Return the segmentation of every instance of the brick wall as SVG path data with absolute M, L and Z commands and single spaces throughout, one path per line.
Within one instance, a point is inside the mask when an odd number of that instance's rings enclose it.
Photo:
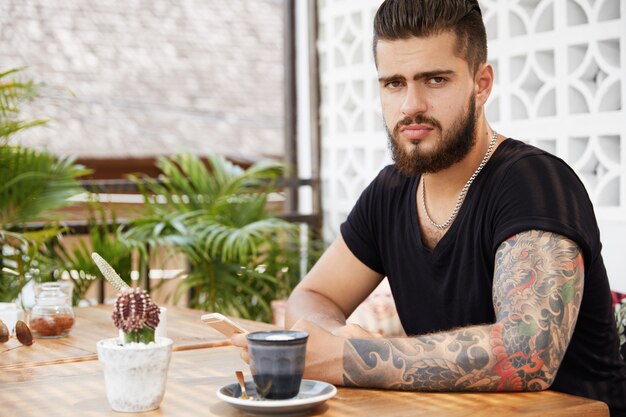
M 266 156 L 280 157 L 283 152 L 283 131 L 282 0 L 0 0 L 0 71 L 19 66 L 26 66 L 29 77 L 46 83 L 45 97 L 28 107 L 29 114 L 53 119 L 48 128 L 38 128 L 23 135 L 20 143 L 45 147 L 60 154 L 88 157 L 146 157 L 188 150 L 200 154 L 213 151 L 245 159 L 255 159 Z

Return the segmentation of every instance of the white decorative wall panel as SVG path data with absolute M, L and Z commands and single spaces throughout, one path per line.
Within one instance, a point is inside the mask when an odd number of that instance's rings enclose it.
M 573 167 L 582 179 L 593 201 L 603 234 L 605 258 L 613 285 L 626 291 L 626 262 L 621 254 L 621 241 L 615 240 L 615 230 L 626 230 L 626 70 L 626 0 L 480 0 L 489 39 L 489 59 L 495 69 L 496 83 L 487 108 L 488 121 L 503 134 L 532 143 L 561 157 Z M 381 0 L 321 0 L 319 4 L 319 42 L 321 89 L 323 206 L 325 219 L 325 237 L 336 237 L 340 225 L 365 186 L 390 159 L 379 104 L 377 83 L 371 48 L 373 16 Z
M 371 50 L 371 30 L 374 13 L 380 4 L 379 0 L 352 1 L 348 0 L 319 1 L 319 37 L 318 44 L 320 61 L 321 85 L 322 182 L 324 215 L 324 234 L 329 240 L 338 234 L 339 228 L 361 192 L 374 177 L 380 169 L 391 162 L 387 149 L 387 141 L 383 126 L 378 95 L 378 83 Z
M 561 157 L 577 171 L 592 198 L 599 220 L 626 221 L 626 189 L 623 140 L 626 136 L 626 113 L 623 106 L 626 88 L 625 83 L 626 18 L 623 11 L 626 2 L 619 0 L 537 0 L 495 1 L 483 0 L 481 4 L 489 34 L 489 57 L 496 70 L 497 84 L 487 109 L 488 118 L 495 128 L 510 136 L 528 141 Z
M 626 259 L 623 254 L 623 237 L 626 233 L 626 114 L 624 104 L 626 96 L 626 0 L 540 0 L 496 1 L 482 0 L 481 4 L 489 36 L 489 57 L 496 70 L 497 84 L 487 108 L 488 119 L 496 129 L 510 136 L 528 141 L 561 157 L 573 167 L 584 183 L 593 202 L 601 231 L 604 257 L 612 287 L 626 292 Z

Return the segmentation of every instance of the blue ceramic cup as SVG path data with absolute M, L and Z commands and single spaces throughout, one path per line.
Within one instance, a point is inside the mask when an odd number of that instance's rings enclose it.
M 257 393 L 260 397 L 268 399 L 287 399 L 295 397 L 299 392 L 305 364 L 306 345 L 308 337 L 308 333 L 302 331 L 284 330 L 266 331 L 249 333 L 247 337 L 250 357 L 250 368 L 256 387 Z

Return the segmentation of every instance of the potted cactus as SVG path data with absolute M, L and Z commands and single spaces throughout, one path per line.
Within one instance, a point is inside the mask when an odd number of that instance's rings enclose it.
M 148 293 L 138 288 L 123 288 L 116 299 L 112 322 L 123 332 L 123 338 L 118 337 L 100 340 L 97 344 L 98 358 L 103 365 L 107 397 L 112 410 L 120 412 L 139 412 L 157 409 L 162 401 L 165 391 L 168 370 L 172 349 L 172 340 L 164 337 L 155 337 L 155 329 L 159 322 L 159 307 L 153 303 Z

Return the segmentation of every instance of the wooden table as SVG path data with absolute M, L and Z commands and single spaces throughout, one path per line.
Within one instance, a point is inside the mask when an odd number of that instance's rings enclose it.
M 362 389 L 338 388 L 337 396 L 313 410 L 312 414 L 333 417 L 364 416 L 400 417 L 413 416 L 437 416 L 441 417 L 464 416 L 567 416 L 608 417 L 608 409 L 604 403 L 550 391 L 531 393 L 417 393 Z M 111 411 L 106 399 L 102 367 L 98 361 L 85 361 L 62 364 L 3 370 L 0 374 L 0 416 L 41 417 L 89 417 L 118 416 L 122 414 Z M 175 352 L 172 357 L 165 397 L 159 410 L 126 416 L 157 416 L 188 417 L 195 416 L 222 416 L 227 417 L 248 415 L 217 399 L 215 392 L 219 387 L 235 382 L 234 370 L 245 370 L 248 379 L 247 365 L 239 358 L 239 350 L 231 346 Z
M 75 309 L 77 320 L 70 336 L 62 339 L 38 339 L 32 347 L 21 347 L 0 354 L 0 416 L 41 417 L 121 416 L 111 410 L 106 399 L 102 367 L 97 360 L 96 341 L 118 335 L 111 321 L 112 306 L 104 306 Z M 314 410 L 312 414 L 336 417 L 367 416 L 476 416 L 504 415 L 509 416 L 575 416 L 608 417 L 608 409 L 604 403 L 549 391 L 533 393 L 416 393 L 362 389 L 339 388 L 337 396 Z M 166 395 L 160 409 L 136 416 L 242 416 L 247 415 L 216 398 L 215 391 L 221 386 L 235 382 L 234 370 L 244 370 L 249 377 L 247 365 L 240 360 L 238 349 L 232 347 L 224 336 L 200 322 L 199 317 L 204 312 L 168 306 L 168 336 L 174 340 L 174 352 L 170 366 Z M 271 329 L 272 325 L 241 320 L 235 320 L 251 331 Z M 13 338 L 0 348 L 0 352 L 20 344 Z
M 111 317 L 113 306 L 109 305 L 100 305 L 95 307 L 75 308 L 76 322 L 68 337 L 56 339 L 36 339 L 34 344 L 30 347 L 22 346 L 15 338 L 11 338 L 8 342 L 0 346 L 0 370 L 25 367 L 90 360 L 97 360 L 96 345 L 97 340 L 118 336 L 118 330 L 114 327 Z M 167 336 L 173 339 L 175 351 L 228 345 L 229 341 L 221 334 L 200 321 L 201 311 L 177 307 L 168 307 L 167 318 Z M 246 320 L 234 319 L 245 328 L 251 331 L 274 328 L 273 325 Z M 3 353 L 3 351 L 14 347 L 18 348 Z

